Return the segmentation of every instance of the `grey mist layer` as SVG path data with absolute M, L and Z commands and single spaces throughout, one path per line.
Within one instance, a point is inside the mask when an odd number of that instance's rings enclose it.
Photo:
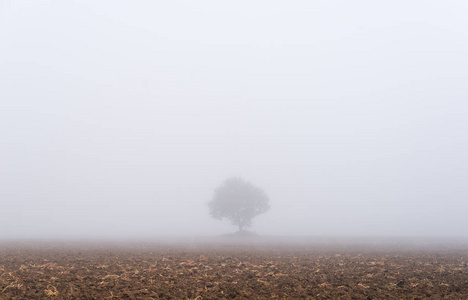
M 270 196 L 271 211 L 255 219 L 251 229 L 262 235 L 383 236 L 468 236 L 468 17 L 467 1 L 46 1 L 0 1 L 0 238 L 154 237 L 168 235 L 217 235 L 237 230 L 233 225 L 209 218 L 207 204 L 216 188 L 228 177 L 238 176 L 262 188 Z

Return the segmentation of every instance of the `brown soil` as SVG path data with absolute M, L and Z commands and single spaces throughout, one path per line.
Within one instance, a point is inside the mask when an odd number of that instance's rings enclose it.
M 267 245 L 222 245 L 206 247 L 189 245 L 174 246 L 151 244 L 128 245 L 116 244 L 99 245 L 69 244 L 6 244 L 0 245 L 0 299 L 41 299 L 45 298 L 66 299 L 370 299 L 468 299 L 468 249 L 448 250 L 373 250 L 365 248 L 339 247 L 319 247 L 312 245 L 272 247 Z

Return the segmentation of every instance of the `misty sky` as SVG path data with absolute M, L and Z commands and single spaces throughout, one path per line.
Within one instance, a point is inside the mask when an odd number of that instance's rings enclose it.
M 272 211 L 255 219 L 253 230 L 263 235 L 468 235 L 468 3 L 464 1 L 99 1 L 14 1 L 0 0 L 0 238 L 83 237 L 148 237 L 168 235 L 216 235 L 237 230 L 234 225 L 210 219 L 206 205 L 215 190 L 227 177 L 240 176 L 264 189 L 271 199 Z

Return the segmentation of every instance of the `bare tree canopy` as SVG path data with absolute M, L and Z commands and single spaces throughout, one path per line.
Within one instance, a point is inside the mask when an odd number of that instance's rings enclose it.
M 269 198 L 263 190 L 240 178 L 234 177 L 226 180 L 220 187 L 215 190 L 214 198 L 208 203 L 210 215 L 216 219 L 221 220 L 225 218 L 231 221 L 232 224 L 238 226 L 239 231 L 244 231 L 246 227 L 251 227 L 253 218 L 258 215 L 266 212 L 270 209 Z

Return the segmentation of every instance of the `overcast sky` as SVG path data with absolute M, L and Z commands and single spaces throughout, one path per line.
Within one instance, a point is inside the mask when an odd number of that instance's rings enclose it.
M 468 236 L 468 3 L 464 1 L 172 1 L 26 1 L 0 0 L 0 238 L 81 237 L 149 237 L 167 235 L 216 235 L 237 230 L 228 223 L 210 219 L 206 204 L 212 198 L 214 189 L 230 176 L 240 176 L 264 189 L 271 199 L 272 211 L 255 219 L 253 230 L 262 235 L 383 235 Z

